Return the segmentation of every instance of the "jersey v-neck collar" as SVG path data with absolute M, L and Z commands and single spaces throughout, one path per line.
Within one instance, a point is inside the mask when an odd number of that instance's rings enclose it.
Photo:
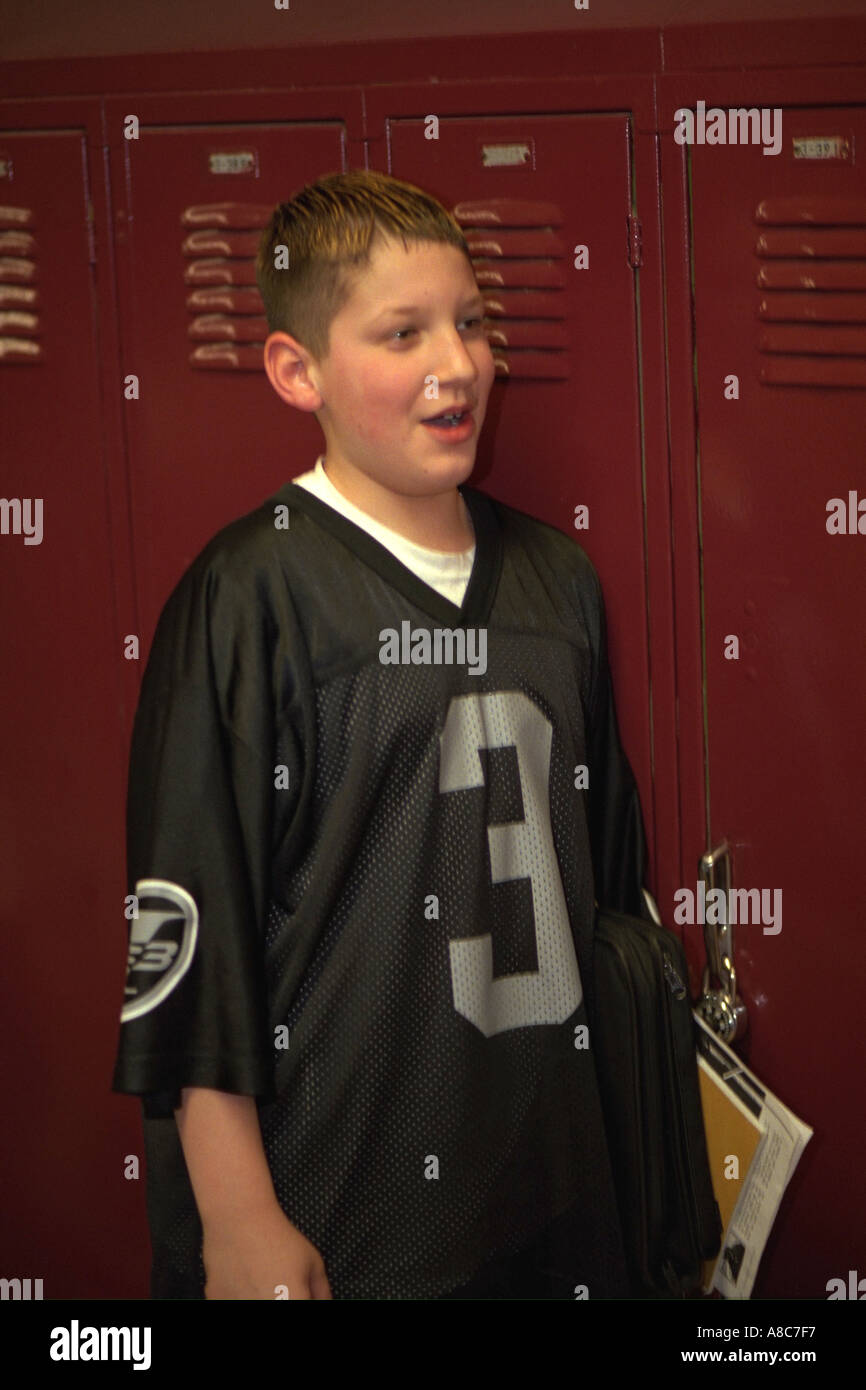
M 487 623 L 498 585 L 503 559 L 503 547 L 501 526 L 489 499 L 474 488 L 464 485 L 459 490 L 470 512 L 475 534 L 475 552 L 472 569 L 462 605 L 458 606 L 423 581 L 370 533 L 305 488 L 291 482 L 284 485 L 276 495 L 281 500 L 304 511 L 312 520 L 330 532 L 412 603 L 435 619 L 450 626 L 478 626 Z

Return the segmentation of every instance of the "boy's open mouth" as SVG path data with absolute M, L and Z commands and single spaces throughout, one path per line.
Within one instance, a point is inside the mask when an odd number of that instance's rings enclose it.
M 440 427 L 452 428 L 462 423 L 471 412 L 467 409 L 456 412 L 448 413 L 425 420 L 424 423 L 435 424 Z

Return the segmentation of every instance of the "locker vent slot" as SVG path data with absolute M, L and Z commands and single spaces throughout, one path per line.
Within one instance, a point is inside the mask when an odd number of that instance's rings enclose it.
M 560 209 L 553 204 L 507 199 L 460 203 L 452 211 L 464 230 L 489 319 L 488 336 L 498 375 L 534 379 L 565 379 L 569 376 L 565 261 L 566 247 L 555 229 L 564 222 Z M 181 247 L 188 263 L 183 277 L 190 292 L 185 303 L 193 316 L 187 332 L 197 344 L 190 356 L 191 366 L 213 370 L 260 370 L 268 328 L 253 272 L 260 233 L 272 213 L 272 208 L 238 203 L 217 203 L 187 207 L 180 220 L 190 230 Z
M 255 277 L 255 263 L 261 231 L 269 220 L 273 207 L 233 202 L 223 202 L 186 207 L 180 221 L 188 231 L 181 248 L 188 262 L 183 276 L 188 290 L 186 305 L 192 317 L 187 331 L 196 345 L 188 358 L 193 368 L 228 371 L 262 371 L 262 349 L 269 331 Z
M 39 295 L 36 285 L 38 278 L 36 255 L 36 240 L 32 233 L 34 222 L 32 209 L 0 205 L 0 364 L 34 364 L 43 362 L 42 331 L 37 310 L 39 306 Z
M 756 280 L 761 294 L 758 304 L 760 363 L 757 376 L 763 385 L 866 388 L 866 198 L 793 196 L 767 199 L 758 204 L 753 219 L 761 229 L 754 248 L 760 264 Z
M 568 283 L 565 262 L 567 248 L 557 230 L 564 221 L 561 210 L 553 203 L 506 198 L 459 202 L 451 211 L 464 231 L 488 317 L 487 334 L 498 375 L 513 378 L 555 380 L 569 377 L 569 324 L 565 291 Z

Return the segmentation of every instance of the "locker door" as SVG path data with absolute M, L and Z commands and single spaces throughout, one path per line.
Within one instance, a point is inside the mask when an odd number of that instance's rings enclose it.
M 261 347 L 267 332 L 253 271 L 258 236 L 274 205 L 317 177 L 344 168 L 342 125 L 326 122 L 300 125 L 141 126 L 138 140 L 123 140 L 121 156 L 115 158 L 115 180 L 126 192 L 117 216 L 122 315 L 123 378 L 137 377 L 139 395 L 125 404 L 139 613 L 145 655 L 160 609 L 185 568 L 218 528 L 253 508 L 286 481 L 313 466 L 323 437 L 315 420 L 280 403 L 263 372 Z
M 864 1135 L 862 1095 L 864 948 L 861 861 L 864 814 L 866 661 L 862 628 L 866 599 L 866 502 L 866 464 L 866 179 L 854 156 L 866 146 L 866 112 L 861 108 L 783 110 L 781 153 L 769 156 L 754 144 L 691 146 L 706 692 L 707 792 L 712 845 L 731 844 L 734 887 L 781 890 L 782 919 L 734 927 L 735 959 L 751 1025 L 743 1054 L 759 1075 L 816 1131 L 784 1205 L 753 1296 L 825 1298 L 828 1279 L 866 1268 L 866 1203 L 861 1175 Z M 691 835 L 682 860 L 692 867 L 705 848 Z M 844 531 L 832 522 L 836 497 Z
M 115 625 L 107 479 L 102 436 L 94 285 L 91 278 L 86 144 L 81 130 L 0 132 L 0 405 L 3 468 L 0 510 L 0 628 L 4 666 L 0 690 L 0 911 L 4 959 L 3 1024 L 4 1086 L 4 1276 L 43 1279 L 45 1298 L 92 1298 L 124 1291 L 115 1249 L 101 1232 L 127 1219 L 121 1157 L 129 1140 L 108 1128 L 118 1122 L 109 1091 L 125 948 L 117 932 L 123 900 L 123 792 L 122 647 Z
M 583 545 L 599 571 L 607 602 L 611 663 L 622 738 L 638 780 L 652 863 L 654 838 L 651 789 L 650 706 L 639 383 L 634 271 L 630 263 L 631 165 L 629 116 L 603 115 L 440 118 L 437 139 L 425 139 L 425 122 L 414 118 L 389 121 L 390 172 L 430 191 L 455 212 L 467 237 L 492 324 L 491 346 L 498 367 L 472 481 L 491 494 L 558 527 Z

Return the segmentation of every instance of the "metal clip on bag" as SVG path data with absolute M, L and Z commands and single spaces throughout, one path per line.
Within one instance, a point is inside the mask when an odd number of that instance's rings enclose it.
M 685 955 L 678 937 L 663 928 L 632 916 L 599 910 L 595 921 L 595 997 L 590 1023 L 609 1150 L 635 1297 L 684 1297 L 699 1287 L 702 1261 L 718 1254 L 722 1227 L 711 1183 L 699 1089 L 694 1028 Z

